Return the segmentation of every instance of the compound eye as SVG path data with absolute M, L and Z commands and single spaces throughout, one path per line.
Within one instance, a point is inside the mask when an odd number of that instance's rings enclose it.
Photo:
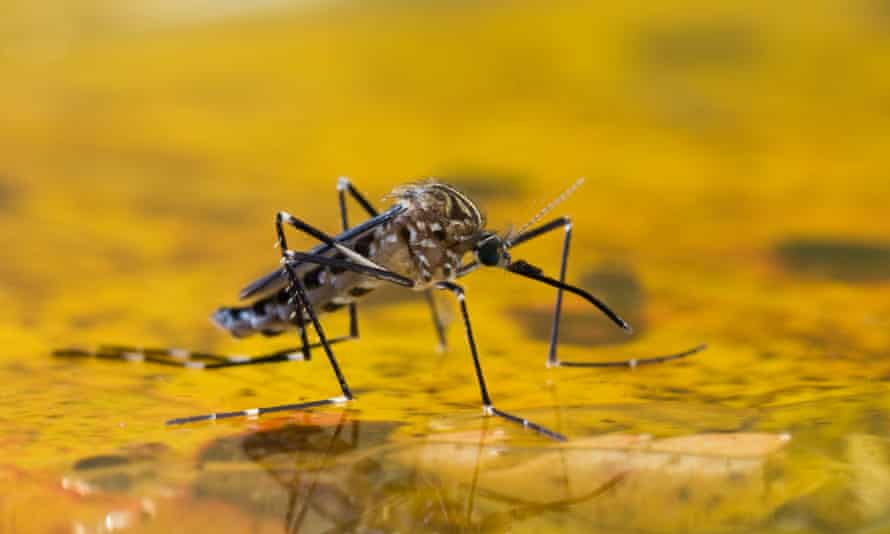
M 477 252 L 477 257 L 482 264 L 486 266 L 495 266 L 499 264 L 501 257 L 501 246 L 499 240 L 495 239 L 488 239 L 479 245 Z

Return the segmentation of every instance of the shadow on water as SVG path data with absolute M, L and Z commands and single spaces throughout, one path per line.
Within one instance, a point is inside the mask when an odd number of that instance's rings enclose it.
M 776 245 L 775 252 L 782 265 L 787 269 L 798 274 L 855 283 L 864 283 L 890 280 L 890 243 L 834 238 L 809 237 L 788 239 Z
M 579 285 L 592 293 L 605 302 L 633 326 L 635 334 L 646 332 L 645 309 L 645 291 L 637 276 L 630 267 L 619 264 L 605 264 L 583 274 Z M 560 342 L 592 346 L 624 343 L 634 339 L 607 321 L 592 321 L 590 309 L 573 307 L 574 299 L 567 298 L 564 304 L 560 327 Z M 546 306 L 524 307 L 512 309 L 512 314 L 523 325 L 523 331 L 536 340 L 549 341 L 551 332 L 553 313 L 552 302 L 548 302 Z

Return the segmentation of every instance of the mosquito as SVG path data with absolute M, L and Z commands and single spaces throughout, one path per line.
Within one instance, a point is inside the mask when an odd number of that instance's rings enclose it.
M 564 292 L 572 293 L 593 305 L 616 325 L 629 333 L 633 328 L 593 294 L 565 282 L 572 230 L 571 218 L 563 216 L 538 225 L 540 220 L 581 185 L 581 178 L 517 231 L 500 234 L 487 228 L 485 216 L 474 201 L 454 187 L 432 179 L 397 187 L 387 196 L 394 204 L 380 214 L 348 178 L 339 178 L 337 186 L 342 232 L 333 236 L 288 213 L 279 211 L 275 218 L 276 244 L 281 254 L 281 267 L 245 286 L 239 297 L 251 303 L 245 306 L 219 308 L 211 317 L 217 325 L 237 338 L 258 334 L 272 337 L 289 331 L 299 333 L 301 346 L 257 356 L 226 356 L 175 349 L 147 349 L 123 346 L 102 346 L 94 354 L 75 350 L 56 351 L 56 355 L 93 355 L 105 358 L 146 361 L 189 368 L 213 369 L 310 359 L 312 349 L 322 349 L 339 384 L 340 395 L 326 399 L 171 419 L 170 425 L 243 416 L 253 417 L 268 413 L 344 404 L 355 399 L 331 347 L 335 344 L 360 337 L 356 302 L 379 286 L 389 284 L 424 292 L 430 307 L 440 347 L 445 347 L 445 325 L 437 312 L 432 294 L 435 290 L 452 293 L 457 299 L 480 393 L 484 416 L 496 416 L 562 442 L 565 436 L 529 420 L 497 408 L 492 401 L 483 372 L 467 306 L 466 291 L 457 281 L 480 268 L 497 268 L 556 288 L 556 294 L 547 359 L 547 367 L 633 367 L 680 359 L 704 350 L 703 344 L 683 352 L 649 358 L 604 362 L 564 361 L 558 355 L 559 326 Z M 543 270 L 524 260 L 511 258 L 512 249 L 561 228 L 562 232 L 561 263 L 557 279 L 544 274 Z M 349 310 L 349 334 L 329 339 L 318 316 L 345 308 Z M 284 232 L 287 225 L 317 240 L 320 244 L 304 252 L 289 249 Z M 352 198 L 370 217 L 353 227 L 348 222 L 347 199 Z M 317 333 L 318 342 L 308 343 L 309 326 Z

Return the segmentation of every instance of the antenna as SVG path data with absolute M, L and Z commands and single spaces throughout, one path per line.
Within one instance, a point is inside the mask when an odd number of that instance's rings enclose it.
M 558 205 L 564 201 L 576 191 L 584 182 L 586 178 L 582 177 L 577 180 L 544 208 L 537 213 L 534 217 L 517 231 L 514 235 L 517 236 L 521 235 L 528 229 L 537 222 L 545 215 L 554 209 Z

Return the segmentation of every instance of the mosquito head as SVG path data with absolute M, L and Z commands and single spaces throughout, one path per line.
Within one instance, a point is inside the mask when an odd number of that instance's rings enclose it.
M 506 249 L 505 241 L 497 235 L 493 233 L 486 232 L 483 236 L 477 243 L 474 249 L 476 260 L 479 264 L 490 267 L 497 266 L 506 266 L 510 264 L 510 256 Z

